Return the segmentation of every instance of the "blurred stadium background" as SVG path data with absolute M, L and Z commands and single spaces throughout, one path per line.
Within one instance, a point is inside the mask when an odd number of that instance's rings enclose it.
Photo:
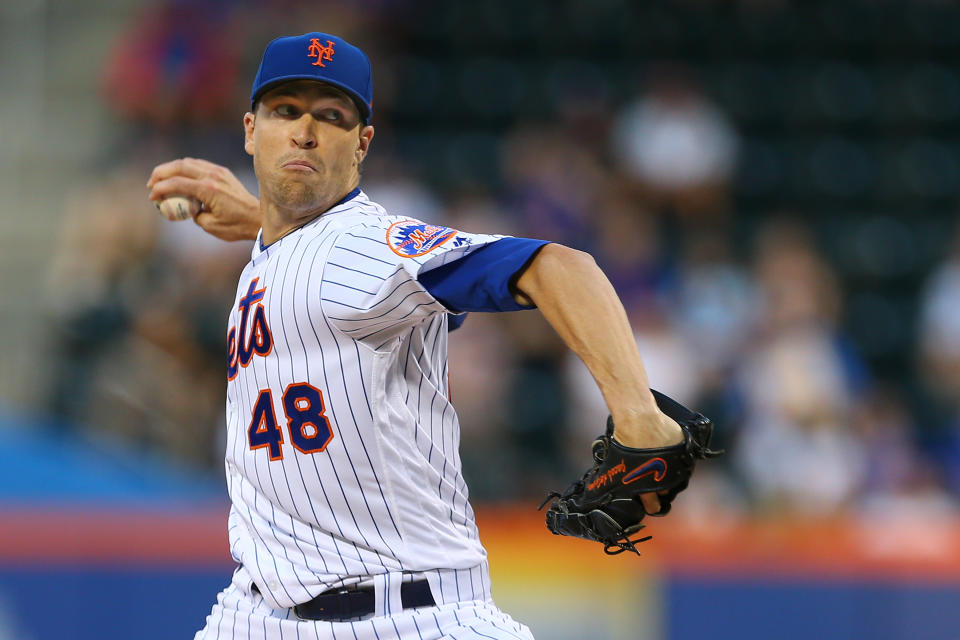
M 163 223 L 146 199 L 144 184 L 153 164 L 185 155 L 224 163 L 252 185 L 239 124 L 258 57 L 271 37 L 316 29 L 336 32 L 363 46 L 374 60 L 377 135 L 362 186 L 390 210 L 462 228 L 543 237 L 593 252 L 624 299 L 654 385 L 713 416 L 728 456 L 704 467 L 669 519 L 653 521 L 644 557 L 607 559 L 594 545 L 549 537 L 534 506 L 586 464 L 587 445 L 606 414 L 588 378 L 535 313 L 471 317 L 451 340 L 452 382 L 463 425 L 463 459 L 491 556 L 497 602 L 545 639 L 839 638 L 960 638 L 960 187 L 960 7 L 954 2 L 540 0 L 313 2 L 130 0 L 6 0 L 0 4 L 0 151 L 2 318 L 0 373 L 0 640 L 192 637 L 230 574 L 222 481 L 224 321 L 249 245 L 212 242 L 190 223 Z

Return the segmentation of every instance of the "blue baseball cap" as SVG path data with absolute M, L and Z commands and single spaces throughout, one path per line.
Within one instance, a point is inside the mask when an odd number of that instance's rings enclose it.
M 369 124 L 372 116 L 372 105 L 373 93 L 371 64 L 365 52 L 335 35 L 317 32 L 312 32 L 303 35 L 277 38 L 268 44 L 253 84 L 251 95 L 251 111 L 255 108 L 257 102 L 264 93 L 287 81 L 306 79 L 320 81 L 338 87 L 350 95 L 356 103 L 364 123 Z

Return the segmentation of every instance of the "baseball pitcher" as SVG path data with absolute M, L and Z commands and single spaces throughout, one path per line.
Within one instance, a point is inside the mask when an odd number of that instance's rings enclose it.
M 464 312 L 538 309 L 593 373 L 612 415 L 590 470 L 564 493 L 555 493 L 546 518 L 552 532 L 601 541 L 609 551 L 632 550 L 644 515 L 666 512 L 673 497 L 685 487 L 695 460 L 709 454 L 709 421 L 652 393 L 625 312 L 610 284 L 588 254 L 539 240 L 470 233 L 389 213 L 359 190 L 359 169 L 374 140 L 372 73 L 367 55 L 338 36 L 317 32 L 273 40 L 264 52 L 244 118 L 245 150 L 252 156 L 260 197 L 251 196 L 228 170 L 200 159 L 181 159 L 157 166 L 150 177 L 151 200 L 187 195 L 203 203 L 193 209 L 195 223 L 221 239 L 255 239 L 250 262 L 242 272 L 227 325 L 226 475 L 230 499 L 229 538 L 236 569 L 231 583 L 220 594 L 197 639 L 527 639 L 531 632 L 498 609 L 492 601 L 486 553 L 479 539 L 458 453 L 459 425 L 447 386 L 447 330 Z

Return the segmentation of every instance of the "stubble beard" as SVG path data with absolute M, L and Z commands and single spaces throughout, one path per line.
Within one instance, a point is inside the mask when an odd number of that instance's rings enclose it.
M 315 209 L 322 205 L 326 197 L 325 190 L 318 187 L 312 187 L 302 182 L 295 180 L 281 180 L 275 184 L 271 194 L 272 199 L 277 206 L 283 209 L 298 211 L 307 211 Z

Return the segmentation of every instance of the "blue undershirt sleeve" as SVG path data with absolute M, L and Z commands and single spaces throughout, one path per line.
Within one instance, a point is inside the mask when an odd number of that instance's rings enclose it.
M 492 312 L 531 309 L 536 307 L 518 304 L 514 299 L 512 289 L 517 275 L 526 267 L 536 254 L 548 241 L 523 238 L 505 237 L 480 248 L 456 260 L 419 274 L 418 279 L 425 289 L 448 309 L 455 313 L 474 311 Z

